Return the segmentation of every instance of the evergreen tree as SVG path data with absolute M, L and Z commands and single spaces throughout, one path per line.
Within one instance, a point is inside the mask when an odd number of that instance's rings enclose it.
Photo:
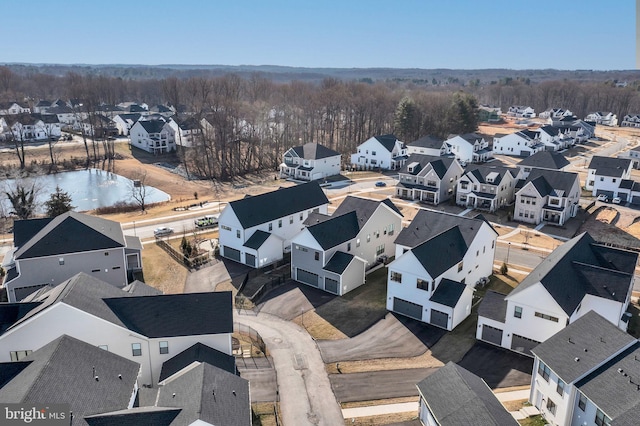
M 56 186 L 55 192 L 51 194 L 49 200 L 46 201 L 45 204 L 47 216 L 52 218 L 72 210 L 75 208 L 71 203 L 72 200 L 69 194 L 61 189 L 59 186 Z
M 399 103 L 396 109 L 394 117 L 394 132 L 400 140 L 411 141 L 419 138 L 419 135 L 421 123 L 421 115 L 420 111 L 412 99 L 404 96 Z
M 447 119 L 449 131 L 452 133 L 462 134 L 475 132 L 478 127 L 478 106 L 477 101 L 474 97 L 463 92 L 458 92 L 454 94 L 451 105 L 448 110 Z

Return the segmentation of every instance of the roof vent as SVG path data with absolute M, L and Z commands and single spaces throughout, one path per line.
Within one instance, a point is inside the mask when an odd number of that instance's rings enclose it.
M 588 350 L 587 348 L 584 348 L 584 351 L 585 353 L 589 351 Z
M 175 398 L 176 394 L 177 393 L 172 393 L 172 398 Z
M 97 375 L 95 376 L 94 377 L 95 381 L 99 381 L 99 377 Z
M 236 391 L 234 390 L 232 390 L 232 393 L 235 397 L 236 395 Z
M 621 374 L 625 371 L 621 368 L 617 368 L 619 369 L 617 371 Z
M 575 362 L 579 362 L 580 360 L 580 358 L 579 357 L 575 357 L 574 360 Z
M 122 379 L 122 375 L 120 374 L 118 374 L 118 377 L 121 381 Z

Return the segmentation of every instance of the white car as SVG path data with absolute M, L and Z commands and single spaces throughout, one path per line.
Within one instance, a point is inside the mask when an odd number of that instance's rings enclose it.
M 620 197 L 616 197 L 612 199 L 612 203 L 615 204 L 621 204 L 621 200 L 622 201 Z
M 605 194 L 601 194 L 597 196 L 597 201 L 608 202 L 608 196 Z
M 160 237 L 164 236 L 169 235 L 172 233 L 173 233 L 173 228 L 165 227 L 159 227 L 154 230 L 154 236 L 156 237 Z

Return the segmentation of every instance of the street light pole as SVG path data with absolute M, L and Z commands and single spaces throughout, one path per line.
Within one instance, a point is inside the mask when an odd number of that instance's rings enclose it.
M 508 247 L 506 259 L 505 263 L 508 264 L 509 262 L 509 258 L 511 242 L 508 242 Z

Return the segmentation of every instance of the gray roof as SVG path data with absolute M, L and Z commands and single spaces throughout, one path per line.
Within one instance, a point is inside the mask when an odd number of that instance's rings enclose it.
M 231 292 L 209 292 L 207 293 L 197 293 L 115 298 L 104 299 L 104 302 L 128 329 L 151 338 L 227 333 L 231 333 L 233 329 L 232 316 L 232 301 Z
M 500 166 L 496 166 L 480 165 L 473 164 L 473 165 L 468 166 L 465 176 L 471 174 L 474 176 L 479 183 L 487 183 L 491 185 L 499 185 L 506 174 L 509 173 L 514 179 L 517 175 L 519 170 Z M 486 181 L 490 173 L 497 173 L 497 177 L 491 183 Z
M 561 153 L 557 153 L 544 150 L 546 151 L 540 151 L 524 159 L 518 163 L 518 166 L 525 166 L 537 168 L 560 170 L 571 163 Z
M 419 154 L 411 154 L 405 164 L 400 170 L 399 173 L 404 174 L 411 174 L 415 175 L 420 171 L 427 167 L 430 164 L 439 178 L 443 178 L 447 171 L 451 166 L 455 159 L 451 157 L 443 157 Z M 408 172 L 408 167 L 413 163 L 418 163 L 419 167 L 412 172 Z
M 145 406 L 143 407 L 135 407 L 130 409 L 126 409 L 85 416 L 84 419 L 89 426 L 127 426 L 150 425 L 171 425 L 180 412 L 180 408 L 172 408 Z
M 631 160 L 629 159 L 607 157 L 593 156 L 588 168 L 591 169 L 595 169 L 595 174 L 600 176 L 617 177 L 622 177 L 623 173 L 628 170 L 631 164 Z
M 468 247 L 458 227 L 452 227 L 419 245 L 411 249 L 412 252 L 432 278 L 436 278 L 449 269 L 463 260 Z
M 325 270 L 339 274 L 342 274 L 349 264 L 350 264 L 354 257 L 354 255 L 339 251 L 336 251 L 331 258 L 323 268 Z
M 150 286 L 143 282 L 138 280 L 134 280 L 134 281 L 122 288 L 122 290 L 134 296 L 140 296 L 159 295 L 164 293 L 160 290 Z
M 352 211 L 341 215 L 335 216 L 328 220 L 307 227 L 307 229 L 324 250 L 327 250 L 352 239 L 356 237 L 360 229 L 356 212 Z
M 492 426 L 517 426 L 518 422 L 511 416 L 482 379 L 469 371 L 450 361 L 446 365 L 417 384 L 418 389 L 424 398 L 429 410 L 434 416 L 439 425 L 444 426 L 475 425 Z
M 340 153 L 317 143 L 308 143 L 304 145 L 291 148 L 299 157 L 306 159 L 311 159 L 316 160 L 340 155 Z
M 21 259 L 56 255 L 122 247 L 126 247 L 126 241 L 120 223 L 76 212 L 67 212 L 53 219 L 43 227 L 17 250 L 14 256 L 15 259 Z
M 401 216 L 403 216 L 401 212 L 389 198 L 387 198 L 381 201 L 368 199 L 352 196 L 347 196 L 338 207 L 333 214 L 333 216 L 338 216 L 348 212 L 354 211 L 357 214 L 358 222 L 361 226 L 365 224 L 381 204 L 385 204 Z
M 398 140 L 396 136 L 392 134 L 385 134 L 387 135 L 383 135 L 375 136 L 375 138 L 387 151 L 392 152 L 395 145 Z
M 518 293 L 540 282 L 569 317 L 581 302 L 586 294 L 594 295 L 622 303 L 625 299 L 631 285 L 634 271 L 639 253 L 604 246 L 597 243 L 586 231 L 561 245 L 544 259 L 507 297 Z
M 256 230 L 246 242 L 245 242 L 243 246 L 256 250 L 260 248 L 263 244 L 269 237 L 271 234 L 267 232 L 260 230 Z
M 239 426 L 251 426 L 251 412 L 249 388 L 249 382 L 235 375 L 206 363 L 202 363 L 169 382 L 158 390 L 157 405 L 161 407 L 178 407 L 183 409 L 172 424 L 179 425 L 189 425 L 199 419 L 212 425 Z
M 532 349 L 532 353 L 538 357 L 566 383 L 571 383 L 579 379 L 625 348 L 629 346 L 636 341 L 633 337 L 620 329 L 594 311 L 590 311 L 542 343 Z
M 441 280 L 438 286 L 430 299 L 430 301 L 449 307 L 455 307 L 460 299 L 460 298 L 466 287 L 465 284 L 445 278 Z
M 408 227 L 401 230 L 394 243 L 409 247 L 415 247 L 446 230 L 454 227 L 458 227 L 467 245 L 470 245 L 484 222 L 483 218 L 471 218 L 442 212 L 420 209 Z
M 134 123 L 140 120 L 141 116 L 142 118 L 141 114 L 137 113 L 121 113 L 123 114 L 118 114 L 118 118 L 119 117 L 125 121 L 129 120 L 133 122 Z
M 229 205 L 233 210 L 244 229 L 246 229 L 281 218 L 304 211 L 313 209 L 328 203 L 328 199 L 317 182 L 314 181 L 286 188 L 281 188 L 277 190 L 260 195 L 252 196 L 231 202 Z
M 35 218 L 37 219 L 17 220 L 14 221 L 13 243 L 16 248 L 19 248 L 28 241 L 54 219 L 52 218 Z
M 561 196 L 565 197 L 569 196 L 571 191 L 577 183 L 578 190 L 580 186 L 579 181 L 579 177 L 577 173 L 573 173 L 550 170 L 536 169 L 531 171 L 530 175 L 528 176 L 527 181 L 531 182 L 541 196 L 545 196 L 549 195 L 554 196 Z M 563 193 L 558 193 L 557 190 L 563 191 Z
M 39 306 L 41 302 L 27 302 L 25 303 L 0 303 L 0 334 L 27 315 L 30 311 Z
M 22 360 L 31 363 L 0 389 L 0 401 L 7 403 L 47 403 L 52 404 L 65 403 L 70 404 L 73 415 L 73 425 L 87 425 L 83 416 L 104 412 L 124 409 L 128 406 L 140 368 L 139 364 L 110 352 L 68 336 L 62 335 Z
M 237 373 L 235 357 L 222 352 L 201 343 L 196 343 L 163 363 L 159 378 L 159 382 L 165 380 L 194 362 L 205 362 L 233 374 Z
M 507 302 L 505 299 L 506 295 L 492 290 L 488 290 L 478 308 L 478 316 L 479 316 L 491 319 L 504 323 L 506 319 Z
M 417 147 L 437 149 L 441 148 L 444 141 L 441 139 L 431 135 L 426 135 L 415 141 L 409 143 L 408 145 Z
M 165 121 L 161 120 L 144 120 L 142 121 L 138 121 L 148 134 L 160 133 L 166 123 Z

